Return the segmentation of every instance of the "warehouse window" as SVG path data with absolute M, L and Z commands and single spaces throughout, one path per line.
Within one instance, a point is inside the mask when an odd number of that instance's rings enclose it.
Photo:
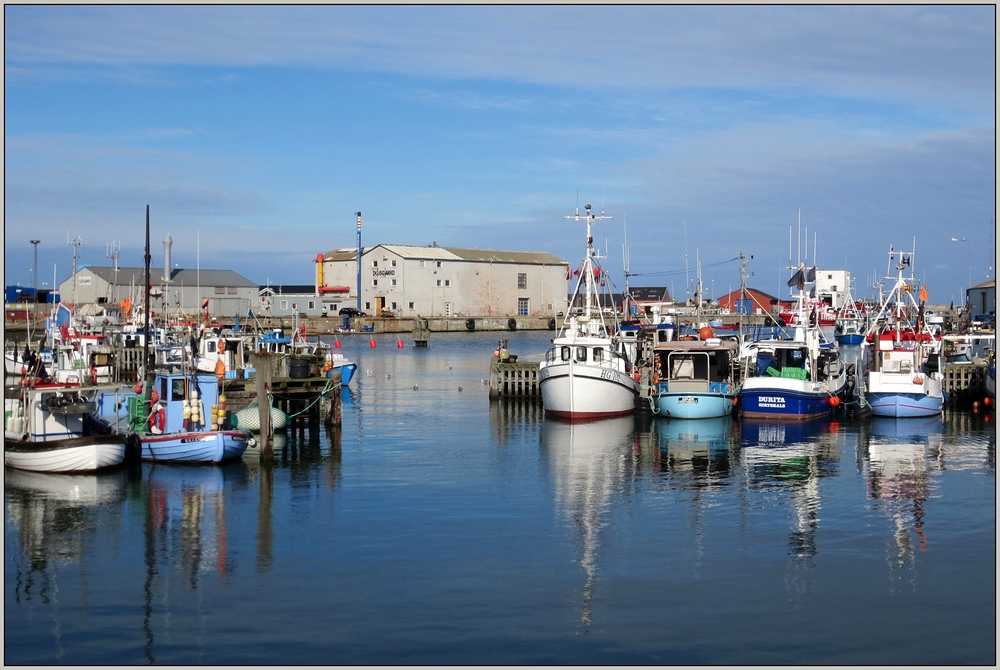
M 527 289 L 527 273 L 518 273 L 517 277 L 518 289 Z

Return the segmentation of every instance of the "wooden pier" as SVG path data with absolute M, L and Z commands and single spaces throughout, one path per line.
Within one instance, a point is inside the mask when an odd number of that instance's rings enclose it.
M 512 361 L 501 362 L 499 358 L 494 357 L 490 370 L 490 388 L 489 395 L 490 399 L 508 398 L 525 399 L 541 399 L 539 380 L 539 362 L 520 362 Z
M 983 361 L 976 361 L 972 362 L 955 362 L 946 364 L 943 369 L 944 381 L 943 387 L 947 395 L 949 404 L 969 404 L 983 400 L 986 394 L 985 385 L 985 380 L 987 372 L 987 363 Z

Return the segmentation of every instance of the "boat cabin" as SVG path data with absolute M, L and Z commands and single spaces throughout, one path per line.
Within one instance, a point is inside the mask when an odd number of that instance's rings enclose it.
M 676 341 L 654 347 L 654 364 L 657 378 L 666 385 L 664 390 L 672 392 L 681 391 L 708 391 L 712 384 L 732 383 L 733 379 L 733 364 L 736 359 L 737 342 L 731 341 L 724 341 L 715 338 L 705 341 Z
M 212 408 L 217 408 L 219 393 L 218 381 L 214 374 L 199 373 L 194 375 L 158 373 L 154 380 L 154 389 L 164 410 L 163 434 L 197 430 L 210 430 L 214 428 L 210 422 Z M 204 419 L 199 425 L 189 425 L 185 427 L 184 406 L 185 400 L 189 403 L 201 402 L 200 416 Z M 198 397 L 196 400 L 193 392 L 197 392 Z

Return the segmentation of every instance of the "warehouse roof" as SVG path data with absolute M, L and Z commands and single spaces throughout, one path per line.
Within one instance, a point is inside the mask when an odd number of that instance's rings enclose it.
M 404 259 L 419 260 L 440 260 L 474 262 L 549 265 L 566 265 L 566 261 L 546 252 L 507 251 L 486 249 L 427 246 L 395 245 L 386 244 L 363 249 L 363 255 L 367 255 L 380 247 Z M 356 259 L 356 249 L 346 249 L 342 248 L 330 251 L 323 255 L 324 261 L 352 261 Z
M 171 281 L 174 285 L 195 286 L 216 286 L 257 288 L 257 284 L 230 270 L 184 269 L 174 268 L 171 273 Z M 115 283 L 120 286 L 134 285 L 142 286 L 145 272 L 144 268 L 119 267 L 116 275 L 114 267 L 107 267 L 87 266 L 79 271 L 86 270 L 109 283 Z M 162 281 L 163 269 L 150 267 L 150 284 L 157 285 Z

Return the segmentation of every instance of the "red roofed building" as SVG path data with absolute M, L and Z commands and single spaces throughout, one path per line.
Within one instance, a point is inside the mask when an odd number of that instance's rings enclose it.
M 741 303 L 741 293 L 739 289 L 731 292 L 717 299 L 720 309 L 729 310 L 733 313 L 766 314 L 771 314 L 775 312 L 775 307 L 782 309 L 791 307 L 793 303 L 789 301 L 783 301 L 762 291 L 747 287 L 745 291 L 745 295 Z

